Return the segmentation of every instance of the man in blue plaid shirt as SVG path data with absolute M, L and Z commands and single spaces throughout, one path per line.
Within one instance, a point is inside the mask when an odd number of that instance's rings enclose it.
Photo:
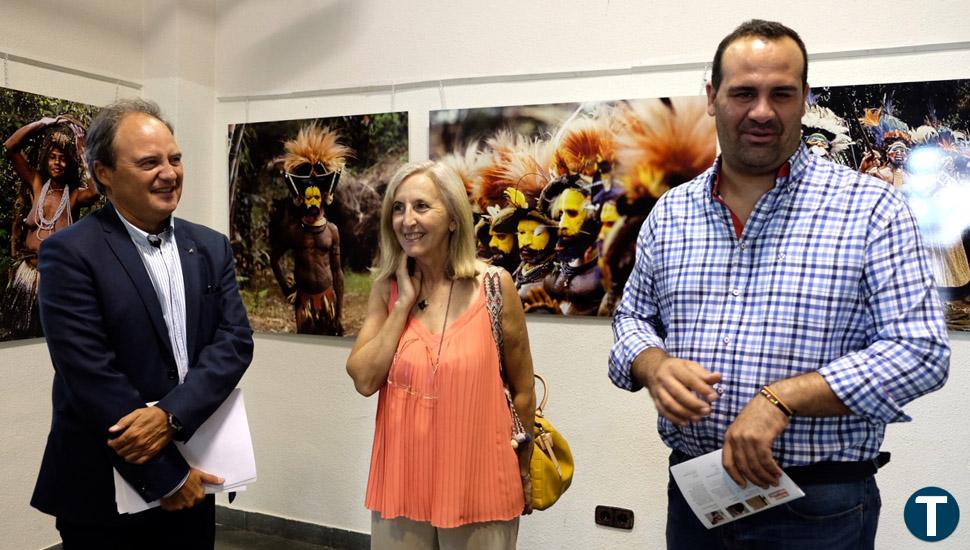
M 738 484 L 774 485 L 784 469 L 805 491 L 806 497 L 707 531 L 694 516 L 674 483 L 668 486 L 667 548 L 873 548 L 880 503 L 873 473 L 889 458 L 879 452 L 887 423 L 911 420 L 901 408 L 917 397 L 941 387 L 948 376 L 949 348 L 941 307 L 913 215 L 901 195 L 885 183 L 810 154 L 800 140 L 800 123 L 808 93 L 806 48 L 796 32 L 778 23 L 755 20 L 743 24 L 719 44 L 707 89 L 709 114 L 715 117 L 721 153 L 714 166 L 695 179 L 664 194 L 640 231 L 635 265 L 613 322 L 616 340 L 610 356 L 610 377 L 617 386 L 634 392 L 646 386 L 659 412 L 658 428 L 664 442 L 672 448 L 671 465 L 722 448 L 724 468 Z

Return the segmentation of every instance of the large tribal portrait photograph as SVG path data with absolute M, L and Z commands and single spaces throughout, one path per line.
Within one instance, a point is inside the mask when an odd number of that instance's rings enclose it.
M 526 312 L 592 316 L 612 316 L 633 267 L 637 235 L 650 210 L 664 192 L 697 176 L 715 161 L 715 120 L 706 113 L 706 98 L 701 96 L 433 111 L 430 118 L 430 157 L 447 163 L 461 176 L 475 215 L 478 255 L 489 264 L 501 266 L 512 275 Z
M 967 259 L 970 246 L 970 113 L 970 79 L 921 82 L 844 86 L 813 89 L 802 122 L 804 140 L 812 152 L 881 179 L 899 189 L 906 198 L 919 224 L 931 268 L 942 299 L 949 329 L 970 331 L 970 266 Z
M 45 240 L 58 231 L 62 230 L 104 202 L 84 168 L 83 156 L 86 127 L 99 109 L 95 106 L 0 87 L 0 138 L 3 142 L 3 154 L 0 162 L 0 277 L 0 341 L 43 337 L 36 301 L 40 282 L 37 266 L 38 253 Z
M 379 212 L 384 189 L 393 173 L 408 159 L 407 112 L 396 112 L 312 119 L 230 124 L 228 130 L 228 154 L 230 238 L 234 250 L 241 293 L 254 329 L 260 332 L 347 336 L 356 336 L 364 319 L 371 282 L 370 270 L 378 251 Z

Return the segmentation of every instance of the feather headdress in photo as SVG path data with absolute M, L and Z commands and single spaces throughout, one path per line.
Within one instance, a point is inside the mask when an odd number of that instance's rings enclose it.
M 716 133 L 714 119 L 707 115 L 705 97 L 685 97 L 681 98 L 640 100 L 624 102 L 617 109 L 618 127 L 616 135 L 616 154 L 620 175 L 626 189 L 627 203 L 632 204 L 643 198 L 657 199 L 667 190 L 691 179 L 701 173 L 713 163 L 716 153 L 715 147 Z
M 505 190 L 516 185 L 516 181 L 511 179 L 508 170 L 508 165 L 512 160 L 517 149 L 523 146 L 523 142 L 528 143 L 526 138 L 514 134 L 509 130 L 501 130 L 492 137 L 486 140 L 487 152 L 482 154 L 484 158 L 479 171 L 480 177 L 477 192 L 474 196 L 473 210 L 484 213 L 504 207 L 506 202 Z
M 576 118 L 566 123 L 559 133 L 561 137 L 555 149 L 555 172 L 560 176 L 576 174 L 592 179 L 596 177 L 597 173 L 609 172 L 615 161 L 615 148 L 608 114 L 604 112 L 600 116 Z
M 322 190 L 326 189 L 332 200 L 333 192 L 348 158 L 353 156 L 352 149 L 340 143 L 340 136 L 335 130 L 312 123 L 301 128 L 296 138 L 284 142 L 283 169 L 288 181 L 297 195 L 312 181 Z
M 511 183 L 504 191 L 504 208 L 493 207 L 489 209 L 493 227 L 504 232 L 512 232 L 516 223 L 530 212 L 535 210 L 542 192 L 549 182 L 548 171 L 552 156 L 552 145 L 548 142 L 537 140 L 530 141 L 519 140 L 509 152 L 508 159 L 502 168 L 504 180 Z M 547 221 L 543 216 L 543 224 Z
M 440 162 L 452 169 L 461 179 L 467 195 L 472 204 L 474 211 L 477 206 L 473 200 L 476 195 L 481 184 L 481 170 L 487 161 L 487 157 L 479 152 L 477 144 L 473 143 L 467 146 L 463 152 L 457 150 L 441 158 Z
M 831 157 L 840 159 L 843 152 L 847 150 L 852 143 L 849 133 L 849 128 L 844 119 L 839 116 L 829 108 L 818 104 L 814 95 L 810 94 L 807 103 L 806 111 L 801 120 L 803 131 L 804 140 L 808 143 L 812 142 L 813 136 L 825 142 L 828 147 L 827 154 Z
M 912 145 L 911 129 L 907 124 L 893 115 L 894 105 L 892 97 L 886 97 L 882 107 L 865 109 L 864 115 L 860 121 L 870 133 L 877 148 L 883 149 L 889 146 L 892 142 L 901 141 L 908 145 Z

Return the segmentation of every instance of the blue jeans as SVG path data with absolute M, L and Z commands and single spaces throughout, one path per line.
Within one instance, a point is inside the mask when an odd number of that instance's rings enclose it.
M 800 485 L 806 496 L 709 530 L 698 520 L 687 504 L 672 477 L 668 481 L 668 509 L 666 533 L 668 550 L 760 550 L 873 550 L 881 502 L 874 475 L 858 480 L 833 483 L 813 483 Z M 671 455 L 670 466 L 681 462 Z

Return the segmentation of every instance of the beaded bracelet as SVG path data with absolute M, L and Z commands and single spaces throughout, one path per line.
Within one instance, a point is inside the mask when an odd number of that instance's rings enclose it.
M 771 403 L 777 407 L 788 417 L 794 416 L 793 410 L 789 407 L 766 385 L 760 390 L 760 394 L 766 398 Z

